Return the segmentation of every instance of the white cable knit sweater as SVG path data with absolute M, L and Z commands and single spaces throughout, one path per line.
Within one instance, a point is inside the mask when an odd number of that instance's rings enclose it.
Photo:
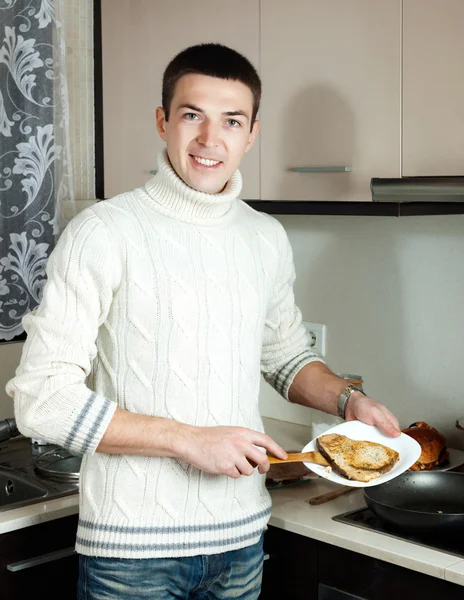
M 75 217 L 64 231 L 46 266 L 48 278 L 40 307 L 22 320 L 28 335 L 16 375 L 7 385 L 7 393 L 14 397 L 17 423 L 21 433 L 61 445 L 83 456 L 80 493 L 80 514 L 76 550 L 82 554 L 112 557 L 139 558 L 210 554 L 244 547 L 257 542 L 269 519 L 271 504 L 262 474 L 237 479 L 207 474 L 182 461 L 169 458 L 101 454 L 95 451 L 118 405 L 132 412 L 164 417 L 197 426 L 241 426 L 263 431 L 258 405 L 260 373 L 285 397 L 297 371 L 316 358 L 307 347 L 307 339 L 293 295 L 294 268 L 289 242 L 281 225 L 273 217 L 257 212 L 238 199 L 242 178 L 237 170 L 222 194 L 210 195 L 191 189 L 174 172 L 165 154 L 159 157 L 159 173 L 144 187 L 92 206 Z

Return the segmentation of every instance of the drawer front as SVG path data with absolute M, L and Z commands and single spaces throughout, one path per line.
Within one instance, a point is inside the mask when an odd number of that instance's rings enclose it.
M 78 574 L 78 556 L 74 551 L 78 515 L 74 515 L 46 523 L 0 535 L 0 600 L 21 600 L 32 597 L 36 600 L 61 600 L 75 598 Z

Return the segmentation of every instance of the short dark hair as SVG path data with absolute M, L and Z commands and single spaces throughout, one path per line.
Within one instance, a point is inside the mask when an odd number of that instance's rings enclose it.
M 176 84 L 181 77 L 188 74 L 200 74 L 221 79 L 237 80 L 243 83 L 251 90 L 253 98 L 253 109 L 251 123 L 252 127 L 259 109 L 261 94 L 261 81 L 256 70 L 249 60 L 235 50 L 218 43 L 206 43 L 188 47 L 175 56 L 167 66 L 163 75 L 162 96 L 162 105 L 168 122 L 171 103 L 173 98 Z

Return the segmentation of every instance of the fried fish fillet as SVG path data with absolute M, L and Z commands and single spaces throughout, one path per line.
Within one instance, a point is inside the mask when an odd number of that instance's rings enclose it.
M 390 471 L 399 459 L 399 453 L 389 447 L 373 442 L 352 440 L 343 435 L 335 434 L 326 434 L 317 438 L 317 446 L 322 455 L 328 460 L 334 471 L 348 479 L 364 482 L 369 482 Z

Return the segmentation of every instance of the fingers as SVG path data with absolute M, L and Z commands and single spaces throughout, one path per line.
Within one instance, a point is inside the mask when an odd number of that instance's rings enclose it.
M 395 416 L 382 404 L 366 396 L 361 396 L 358 398 L 353 398 L 354 401 L 351 407 L 353 411 L 351 418 L 358 419 L 370 425 L 376 425 L 386 434 L 392 437 L 398 437 L 401 433 L 399 422 Z M 347 407 L 351 408 L 350 407 L 351 400 Z
M 263 447 L 270 454 L 280 459 L 284 460 L 287 458 L 287 454 L 285 450 L 279 445 L 269 436 L 265 434 L 261 434 L 257 432 L 252 432 L 255 434 L 250 441 L 255 445 Z
M 393 437 L 398 437 L 401 433 L 401 431 L 398 419 L 384 406 L 381 407 L 382 412 L 385 417 L 385 424 L 384 431 L 389 435 Z
M 225 474 L 230 477 L 235 479 L 239 478 L 242 474 L 240 470 L 236 467 L 231 467 Z M 253 468 L 252 471 L 253 473 Z
M 384 433 L 392 437 L 397 437 L 401 434 L 399 427 L 398 421 L 396 419 L 384 405 L 378 405 L 373 408 L 374 424 L 378 426 Z
M 251 476 L 254 472 L 254 468 L 253 466 L 245 456 L 238 460 L 236 462 L 236 467 L 240 474 L 242 475 Z
M 287 458 L 287 453 L 267 435 L 258 432 L 250 431 L 251 442 L 247 447 L 243 449 L 243 456 L 236 457 L 235 466 L 239 474 L 249 476 L 253 474 L 255 468 L 258 468 L 259 474 L 264 474 L 269 470 L 270 466 L 266 450 L 278 457 L 283 459 Z
M 259 449 L 252 446 L 250 450 L 247 452 L 247 456 L 248 460 L 254 468 L 258 467 L 258 471 L 262 474 L 267 472 L 270 467 L 269 461 L 267 455 Z

